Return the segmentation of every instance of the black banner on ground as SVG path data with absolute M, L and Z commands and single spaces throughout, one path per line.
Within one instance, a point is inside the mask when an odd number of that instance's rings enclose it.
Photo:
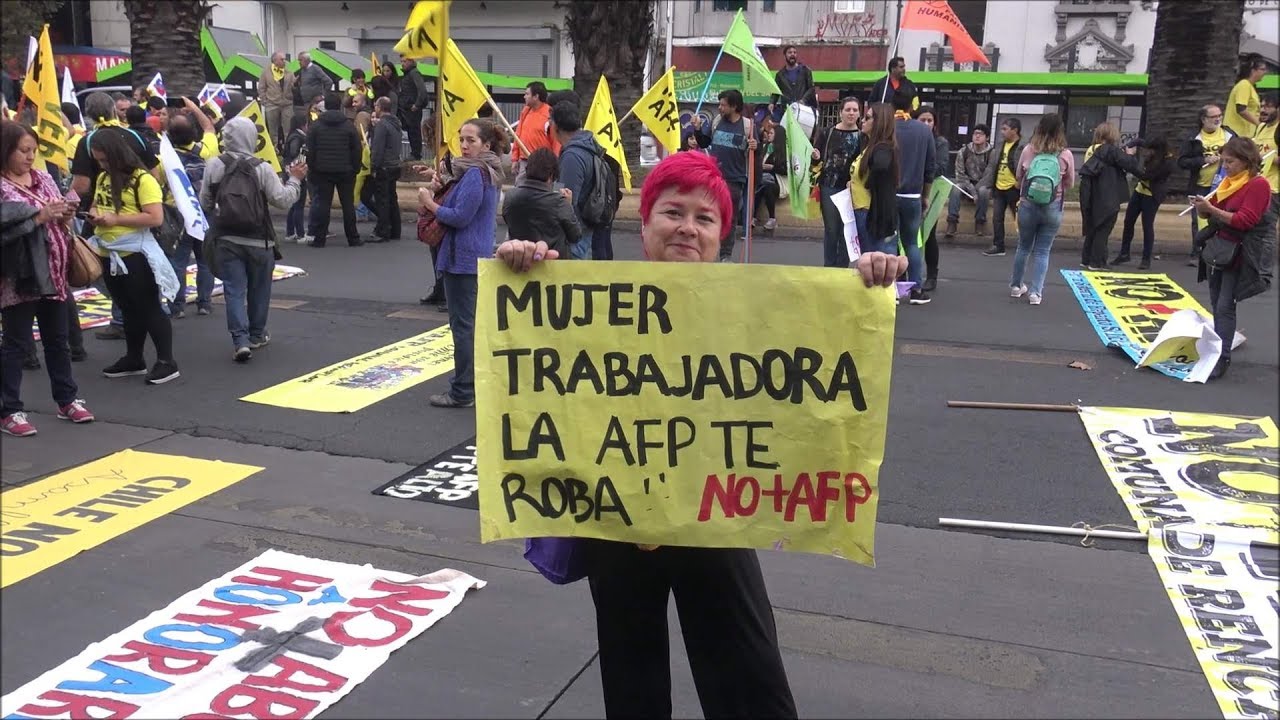
M 478 511 L 475 438 L 471 438 L 451 448 L 424 464 L 374 490 L 373 494 L 396 498 L 418 500 Z

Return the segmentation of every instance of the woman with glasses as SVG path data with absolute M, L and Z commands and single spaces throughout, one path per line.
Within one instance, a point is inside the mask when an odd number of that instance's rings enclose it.
M 1206 196 L 1221 177 L 1222 167 L 1220 152 L 1234 133 L 1222 126 L 1224 113 L 1219 106 L 1210 104 L 1202 107 L 1199 114 L 1200 128 L 1190 137 L 1183 141 L 1177 162 L 1178 166 L 1189 173 L 1187 194 L 1191 196 Z M 1199 249 L 1194 239 L 1199 222 L 1199 214 L 1193 210 L 1191 225 L 1193 248 L 1188 266 L 1196 266 Z

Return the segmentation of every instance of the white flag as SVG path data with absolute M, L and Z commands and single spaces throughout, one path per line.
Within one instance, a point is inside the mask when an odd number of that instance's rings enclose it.
M 162 77 L 161 73 L 157 72 L 155 76 L 146 88 L 148 95 L 158 97 L 163 100 L 167 100 L 167 92 Z
M 79 104 L 76 102 L 74 84 L 69 66 L 64 66 L 62 92 L 62 102 L 66 103 Z
M 166 174 L 170 191 L 174 199 L 176 207 L 184 218 L 185 232 L 195 239 L 204 240 L 208 222 L 200 205 L 198 192 L 192 184 L 181 160 L 166 135 L 161 135 L 160 159 Z
M 29 36 L 28 51 L 27 57 L 26 72 L 30 72 L 31 67 L 35 60 L 38 51 L 39 41 L 34 37 Z

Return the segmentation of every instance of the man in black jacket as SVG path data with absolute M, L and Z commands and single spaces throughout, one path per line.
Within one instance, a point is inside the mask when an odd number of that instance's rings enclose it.
M 811 69 L 806 65 L 798 61 L 798 51 L 794 45 L 788 45 L 784 50 L 786 65 L 776 73 L 775 80 L 782 94 L 772 96 L 769 109 L 774 122 L 782 122 L 786 107 L 792 103 L 800 103 L 816 108 L 816 90 Z
M 415 160 L 422 160 L 421 120 L 424 108 L 428 98 L 424 78 L 418 69 L 416 60 L 401 55 L 401 61 L 403 73 L 401 78 L 398 101 L 399 111 L 399 118 L 404 129 L 407 133 L 410 146 L 411 158 Z
M 374 126 L 370 148 L 370 160 L 372 189 L 374 200 L 374 212 L 377 217 L 372 242 L 384 242 L 388 240 L 399 240 L 401 236 L 401 217 L 396 187 L 401 174 L 401 138 L 402 130 L 390 99 L 386 97 L 379 97 L 374 104 Z
M 328 232 L 334 189 L 338 192 L 343 216 L 343 225 L 347 241 L 352 247 L 364 244 L 357 230 L 354 197 L 355 178 L 362 162 L 362 145 L 358 131 L 342 110 L 340 94 L 329 92 L 325 99 L 325 110 L 312 124 L 307 136 L 307 150 L 313 194 L 308 236 L 304 240 L 304 244 L 324 248 Z
M 919 107 L 920 103 L 917 89 L 913 82 L 906 76 L 906 65 L 904 57 L 893 57 L 889 64 L 889 74 L 875 83 L 867 97 L 867 102 L 875 103 L 884 102 L 892 105 L 895 96 L 902 96 L 909 100 L 908 106 L 913 110 Z

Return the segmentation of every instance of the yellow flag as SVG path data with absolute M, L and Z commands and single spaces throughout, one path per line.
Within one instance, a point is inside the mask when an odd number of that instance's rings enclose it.
M 605 76 L 601 75 L 596 92 L 583 127 L 592 132 L 607 154 L 617 161 L 622 170 L 623 183 L 627 191 L 631 189 L 631 174 L 624 155 L 619 125 L 611 98 L 611 94 Z
M 277 155 L 276 151 L 266 127 L 265 118 L 258 101 L 254 100 L 236 116 L 246 118 L 253 122 L 258 134 L 258 140 L 254 151 L 254 155 L 270 164 L 276 172 L 281 172 L 282 168 Z
M 379 63 L 376 53 L 371 52 L 370 58 L 371 62 L 371 71 L 370 80 L 380 74 Z
M 36 59 L 31 69 L 36 78 L 36 94 L 31 99 L 37 104 L 37 157 L 66 171 L 69 167 L 66 145 L 70 134 L 62 122 L 61 109 L 61 100 L 47 23 L 41 33 Z
M 364 185 L 371 172 L 371 155 L 367 137 L 364 129 L 362 129 L 357 125 L 362 147 L 361 165 L 356 177 L 354 189 L 354 196 L 358 202 Z
M 487 90 L 453 40 L 449 39 L 446 43 L 440 70 L 440 107 L 443 139 L 441 139 L 455 156 L 460 154 L 458 134 L 463 124 L 474 117 L 488 99 Z
M 440 58 L 448 36 L 448 16 L 449 0 L 420 0 L 414 8 L 406 24 L 404 37 L 394 46 L 395 51 L 409 58 Z
M 653 135 L 669 152 L 674 153 L 680 150 L 680 123 L 674 88 L 674 77 L 675 67 L 671 67 L 637 102 L 629 112 L 643 122 Z

